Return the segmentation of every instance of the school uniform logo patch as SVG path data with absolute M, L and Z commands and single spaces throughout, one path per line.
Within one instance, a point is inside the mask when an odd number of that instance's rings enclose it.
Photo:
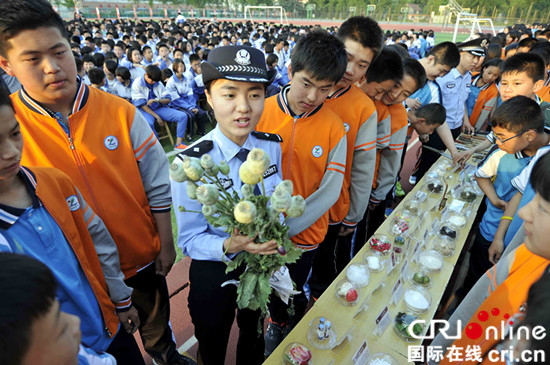
M 75 211 L 79 209 L 80 209 L 80 205 L 78 197 L 75 195 L 70 195 L 66 200 L 67 203 L 70 210 L 71 211 Z
M 323 154 L 323 148 L 321 146 L 317 145 L 318 146 L 313 147 L 312 151 L 312 155 L 317 158 L 321 157 Z
M 115 150 L 119 145 L 118 139 L 114 136 L 110 135 L 105 138 L 104 143 L 105 147 L 110 150 Z
M 344 125 L 346 133 L 349 131 L 350 127 L 348 123 L 344 123 Z
M 446 84 L 446 87 L 449 89 L 453 89 L 456 85 L 455 83 L 450 82 Z

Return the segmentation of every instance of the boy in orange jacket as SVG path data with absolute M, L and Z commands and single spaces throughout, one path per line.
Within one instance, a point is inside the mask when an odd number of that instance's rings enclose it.
M 267 99 L 261 119 L 256 129 L 260 131 L 279 134 L 282 139 L 282 175 L 293 182 L 295 191 L 306 199 L 307 210 L 303 216 L 288 220 L 289 235 L 294 243 L 305 251 L 299 260 L 288 267 L 291 276 L 301 294 L 294 296 L 294 306 L 295 314 L 291 324 L 297 323 L 305 312 L 307 301 L 303 288 L 309 274 L 317 247 L 324 239 L 328 226 L 328 211 L 339 197 L 346 168 L 346 133 L 342 120 L 323 103 L 333 87 L 342 77 L 346 69 L 347 55 L 342 42 L 324 31 L 313 31 L 303 38 L 297 43 L 291 57 L 291 67 L 292 83 L 286 86 L 276 95 Z M 283 339 L 285 332 L 293 326 L 289 325 L 288 306 L 274 295 L 269 306 L 271 318 L 265 337 L 266 347 L 265 355 L 269 355 Z

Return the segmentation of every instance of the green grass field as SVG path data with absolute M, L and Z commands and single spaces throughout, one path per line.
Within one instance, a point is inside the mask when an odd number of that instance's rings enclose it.
M 435 44 L 453 40 L 453 34 L 452 32 L 448 33 L 447 32 L 443 33 L 436 33 L 435 36 Z M 469 35 L 470 34 L 462 34 L 458 33 L 457 36 L 456 42 L 461 42 L 465 40 L 466 40 Z

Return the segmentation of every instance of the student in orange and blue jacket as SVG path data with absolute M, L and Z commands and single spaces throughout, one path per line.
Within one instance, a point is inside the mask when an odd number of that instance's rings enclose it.
M 279 134 L 282 139 L 282 175 L 293 182 L 295 191 L 306 199 L 307 211 L 301 217 L 288 220 L 289 236 L 294 243 L 305 251 L 297 262 L 288 266 L 290 275 L 297 287 L 302 293 L 294 297 L 295 316 L 289 326 L 288 306 L 277 297 L 273 296 L 269 307 L 271 317 L 265 338 L 266 342 L 266 355 L 270 354 L 282 340 L 285 331 L 301 319 L 306 309 L 307 301 L 303 288 L 309 274 L 316 249 L 325 237 L 328 227 L 328 211 L 339 197 L 346 168 L 346 136 L 343 122 L 338 116 L 323 104 L 331 89 L 344 76 L 348 57 L 341 41 L 323 31 L 315 31 L 302 38 L 296 45 L 291 58 L 292 83 L 283 88 L 278 95 L 268 98 L 257 130 L 266 132 Z

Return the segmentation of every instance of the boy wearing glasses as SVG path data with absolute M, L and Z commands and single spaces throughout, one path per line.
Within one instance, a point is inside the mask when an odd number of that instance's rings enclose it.
M 522 171 L 536 153 L 538 149 L 550 143 L 550 136 L 545 131 L 544 117 L 539 106 L 536 101 L 524 96 L 516 96 L 504 102 L 490 118 L 496 143 L 474 174 L 479 186 L 487 196 L 486 202 L 487 208 L 479 226 L 470 257 L 470 267 L 463 286 L 457 293 L 458 298 L 463 297 L 486 271 L 491 268 L 492 264 L 489 260 L 488 250 L 493 240 L 501 219 L 511 219 L 503 214 L 503 212 L 516 191 L 510 181 Z

